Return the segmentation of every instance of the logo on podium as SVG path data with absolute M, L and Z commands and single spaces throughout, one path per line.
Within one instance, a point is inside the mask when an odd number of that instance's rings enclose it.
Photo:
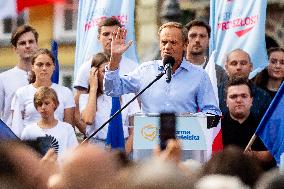
M 150 141 L 152 141 L 157 137 L 158 129 L 155 125 L 151 124 L 150 124 L 143 126 L 141 129 L 141 135 L 146 139 Z

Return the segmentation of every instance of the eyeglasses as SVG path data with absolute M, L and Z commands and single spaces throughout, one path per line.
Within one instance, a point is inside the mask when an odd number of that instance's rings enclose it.
M 272 58 L 270 59 L 270 63 L 274 65 L 277 64 L 278 61 L 280 65 L 284 65 L 284 59 L 280 59 Z

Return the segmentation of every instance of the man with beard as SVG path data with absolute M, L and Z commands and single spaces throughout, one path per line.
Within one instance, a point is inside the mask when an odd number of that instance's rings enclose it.
M 206 55 L 208 50 L 210 35 L 211 29 L 209 25 L 202 21 L 194 20 L 190 22 L 185 26 L 188 30 L 188 43 L 187 48 L 186 59 L 191 63 L 201 67 L 204 69 L 208 63 L 208 59 Z M 222 81 L 227 80 L 227 75 L 224 69 L 220 66 L 216 64 L 215 67 L 216 71 L 217 83 L 218 87 Z
M 246 147 L 254 133 L 261 119 L 257 119 L 250 111 L 252 106 L 253 98 L 252 89 L 250 83 L 246 79 L 238 77 L 232 77 L 228 82 L 225 90 L 226 96 L 226 100 L 227 106 L 229 110 L 229 114 L 225 115 L 222 121 L 222 135 L 223 143 L 224 147 L 231 145 L 235 145 L 243 149 Z M 257 137 L 255 141 L 251 147 L 246 153 L 250 156 L 257 159 L 264 164 L 271 163 L 272 159 L 273 159 L 271 155 L 266 149 L 261 140 Z

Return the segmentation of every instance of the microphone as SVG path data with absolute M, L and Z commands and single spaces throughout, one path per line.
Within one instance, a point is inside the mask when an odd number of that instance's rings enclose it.
M 175 59 L 171 56 L 168 55 L 164 57 L 163 62 L 164 67 L 166 76 L 166 82 L 169 83 L 170 83 L 172 74 L 172 66 L 174 65 L 175 61 Z

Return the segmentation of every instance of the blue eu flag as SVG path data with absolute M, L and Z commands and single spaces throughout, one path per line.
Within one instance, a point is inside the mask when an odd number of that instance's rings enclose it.
M 0 119 L 0 140 L 16 139 L 18 139 L 18 138 L 5 123 Z
M 284 151 L 284 95 L 283 97 L 284 91 L 284 83 L 283 81 L 275 97 L 271 103 L 269 107 L 259 125 L 256 131 L 256 135 L 260 137 L 266 147 L 274 157 L 278 165 L 279 165 L 280 161 L 280 156 Z
M 55 59 L 54 63 L 55 65 L 55 69 L 52 75 L 52 79 L 51 77 L 52 82 L 58 84 L 59 80 L 59 70 L 58 55 L 58 46 L 56 41 L 52 41 L 51 47 L 51 51 Z
M 124 132 L 123 131 L 122 116 L 120 112 L 115 118 L 111 120 L 108 127 L 108 131 L 107 135 L 106 144 L 111 146 L 112 149 L 116 149 L 123 150 L 125 149 Z M 120 97 L 112 97 L 112 103 L 111 116 L 117 112 L 120 108 Z

